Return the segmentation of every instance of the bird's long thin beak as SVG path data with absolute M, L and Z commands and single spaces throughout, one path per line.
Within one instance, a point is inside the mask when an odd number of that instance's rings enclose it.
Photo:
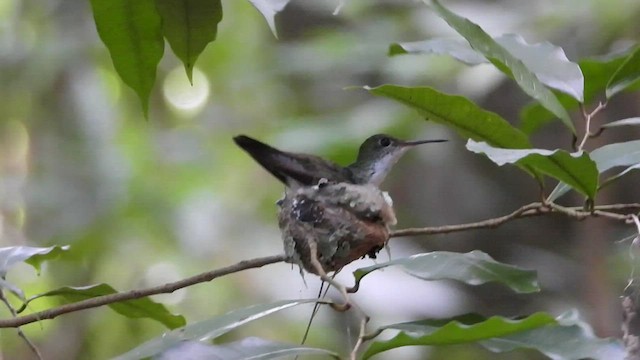
M 446 142 L 449 140 L 443 139 L 437 139 L 433 140 L 425 140 L 407 141 L 403 141 L 401 144 L 401 146 L 413 146 L 422 144 L 431 143 Z

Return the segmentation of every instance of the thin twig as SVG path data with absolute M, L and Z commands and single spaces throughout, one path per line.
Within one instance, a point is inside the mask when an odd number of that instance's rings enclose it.
M 317 243 L 313 240 L 309 242 L 310 260 L 311 264 L 314 268 L 323 281 L 334 287 L 342 296 L 344 300 L 344 304 L 338 304 L 332 303 L 330 306 L 335 310 L 343 312 L 348 310 L 351 306 L 349 298 L 346 287 L 327 275 L 318 258 Z
M 585 132 L 583 137 L 576 151 L 581 151 L 585 145 L 588 138 L 593 136 L 590 130 L 593 117 L 606 107 L 607 103 L 605 101 L 604 103 L 600 102 L 596 108 L 590 113 L 587 113 L 582 104 L 581 107 L 583 115 L 585 121 Z
M 358 335 L 358 339 L 350 355 L 350 359 L 352 360 L 356 360 L 357 358 L 357 354 L 359 349 L 362 345 L 364 341 L 364 337 L 366 336 L 366 325 L 369 319 L 363 318 L 360 324 L 359 334 Z
M 101 306 L 118 302 L 136 299 L 152 295 L 167 293 L 171 293 L 179 289 L 194 285 L 200 283 L 207 282 L 219 277 L 230 274 L 253 268 L 258 268 L 267 265 L 282 262 L 286 260 L 286 255 L 280 255 L 271 256 L 241 261 L 233 265 L 206 272 L 174 282 L 143 289 L 138 289 L 101 296 L 57 307 L 23 316 L 15 317 L 11 319 L 0 319 L 0 328 L 18 327 L 27 324 L 35 322 L 39 320 L 52 319 L 60 315 L 68 313 Z
M 33 342 L 26 336 L 20 327 L 17 327 L 16 329 L 19 337 L 23 339 L 32 352 L 36 355 L 37 359 L 42 360 L 43 358 L 40 352 Z M 10 312 L 15 319 L 17 316 L 17 312 L 11 305 L 4 295 L 4 294 L 0 289 L 0 301 L 4 303 Z
M 534 216 L 538 216 L 550 211 L 545 205 L 539 202 L 534 202 L 521 207 L 508 215 L 472 223 L 420 228 L 410 228 L 398 230 L 391 232 L 390 237 L 395 237 L 419 235 L 442 234 L 485 228 L 494 228 L 499 226 L 514 219 Z

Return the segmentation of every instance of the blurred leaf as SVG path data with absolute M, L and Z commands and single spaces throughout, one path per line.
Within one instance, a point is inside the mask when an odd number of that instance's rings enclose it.
M 279 301 L 274 303 L 257 305 L 235 310 L 225 314 L 205 320 L 199 321 L 166 333 L 161 336 L 150 340 L 142 344 L 126 353 L 115 358 L 116 360 L 138 359 L 153 356 L 161 353 L 186 340 L 194 340 L 205 341 L 216 338 L 249 322 L 285 309 L 302 304 L 317 302 L 317 299 L 306 299 L 304 300 L 293 300 Z
M 634 166 L 640 162 L 640 140 L 610 144 L 606 145 L 594 150 L 590 153 L 590 157 L 595 163 L 600 174 L 614 167 L 623 166 Z M 559 183 L 550 194 L 548 198 L 549 201 L 554 201 L 566 193 L 570 188 L 566 183 Z M 633 169 L 628 169 L 606 181 L 607 183 L 616 179 Z
M 489 62 L 486 58 L 469 46 L 468 42 L 458 39 L 436 38 L 424 41 L 410 42 L 394 43 L 390 45 L 388 54 L 392 56 L 404 54 L 437 54 L 441 55 L 445 54 L 451 56 L 457 60 L 468 65 L 476 65 Z
M 400 266 L 403 270 L 411 275 L 424 280 L 437 280 L 450 279 L 460 281 L 470 285 L 479 285 L 489 282 L 497 282 L 505 285 L 519 293 L 528 293 L 540 291 L 536 277 L 536 270 L 526 270 L 510 265 L 498 262 L 485 253 L 475 250 L 466 254 L 440 251 L 415 255 L 359 269 L 354 272 L 355 281 L 357 287 L 363 277 L 376 270 L 390 266 Z
M 485 154 L 495 163 L 499 166 L 506 164 L 517 164 L 534 169 L 539 172 L 550 176 L 566 183 L 592 200 L 596 194 L 598 183 L 598 170 L 595 163 L 586 152 L 576 153 L 569 153 L 563 150 L 548 150 L 536 149 L 520 150 L 495 148 L 485 143 L 468 140 L 466 147 L 472 152 Z
M 164 40 L 162 34 L 161 19 L 156 9 L 155 0 L 90 0 L 96 25 L 100 38 L 109 50 L 115 69 L 124 82 L 136 92 L 141 101 L 145 117 L 148 115 L 148 107 L 150 92 L 155 82 L 157 66 L 163 55 L 164 47 Z
M 453 28 L 468 41 L 471 46 L 483 55 L 502 71 L 509 70 L 517 84 L 529 95 L 536 99 L 546 108 L 554 114 L 575 134 L 575 128 L 568 114 L 551 91 L 544 86 L 525 64 L 496 42 L 485 32 L 479 26 L 465 18 L 459 16 L 453 13 L 444 7 L 436 0 L 432 0 L 432 6 L 437 14 L 441 17 Z
M 372 94 L 389 98 L 409 106 L 417 110 L 424 116 L 433 121 L 450 127 L 457 131 L 463 137 L 486 142 L 500 147 L 511 148 L 529 148 L 530 144 L 525 134 L 512 126 L 497 114 L 484 110 L 469 100 L 461 96 L 448 95 L 427 87 L 404 87 L 392 85 L 384 85 L 373 88 L 363 87 Z
M 172 329 L 183 326 L 186 322 L 183 316 L 171 314 L 164 305 L 153 301 L 148 297 L 109 304 L 108 306 L 116 312 L 129 318 L 149 318 L 157 321 Z M 63 287 L 41 294 L 32 297 L 28 299 L 27 303 L 42 297 L 61 296 L 69 303 L 71 303 L 106 295 L 117 293 L 116 289 L 105 283 L 80 287 Z
M 25 303 L 26 299 L 24 293 L 20 288 L 6 280 L 2 278 L 0 278 L 0 292 L 4 289 L 12 293 L 18 298 Z
M 34 267 L 39 275 L 42 262 L 55 259 L 62 253 L 69 250 L 69 245 L 60 246 L 58 245 L 48 247 L 39 247 L 19 246 L 0 248 L 0 278 L 5 278 L 8 269 L 18 262 L 24 262 Z
M 600 188 L 602 188 L 610 184 L 628 173 L 634 170 L 636 170 L 640 169 L 640 163 L 633 165 L 629 167 L 617 174 L 606 179 L 600 186 Z
M 211 345 L 206 343 L 191 341 L 184 341 L 179 343 L 158 355 L 153 359 L 162 360 L 185 359 L 213 359 L 236 360 L 248 359 L 259 360 L 276 359 L 286 357 L 292 358 L 302 355 L 318 355 L 340 359 L 339 355 L 333 352 L 323 349 L 291 344 L 276 342 L 255 337 L 250 337 L 241 340 L 219 345 Z
M 291 0 L 248 0 L 263 16 L 267 22 L 269 27 L 276 38 L 278 38 L 277 31 L 275 24 L 275 15 L 283 10 L 289 2 Z
M 616 71 L 607 84 L 606 93 L 607 99 L 609 99 L 616 94 L 625 89 L 640 79 L 640 47 L 637 47 L 624 61 L 624 62 Z
M 635 117 L 631 118 L 628 118 L 615 121 L 602 125 L 602 128 L 607 128 L 623 126 L 635 126 L 640 125 L 640 117 Z
M 493 352 L 506 352 L 521 348 L 535 349 L 553 359 L 579 359 L 583 358 L 608 359 L 620 359 L 624 354 L 624 350 L 620 344 L 614 340 L 600 339 L 594 336 L 587 323 L 571 318 L 574 314 L 562 315 L 556 319 L 545 313 L 537 313 L 522 319 L 512 319 L 496 316 L 487 319 L 477 314 L 469 314 L 449 319 L 427 320 L 383 326 L 380 330 L 392 329 L 401 331 L 393 338 L 386 341 L 376 341 L 366 351 L 363 358 L 367 359 L 378 353 L 403 346 L 413 346 L 446 345 L 476 342 Z
M 194 64 L 208 43 L 213 42 L 217 34 L 217 27 L 223 16 L 223 10 L 220 0 L 156 0 L 156 6 L 162 21 L 162 30 L 176 56 L 183 62 L 189 81 L 193 84 L 192 75 Z
M 495 38 L 495 42 L 501 46 L 517 59 L 521 60 L 528 69 L 544 84 L 571 96 L 579 101 L 583 102 L 583 91 L 584 79 L 578 64 L 571 62 L 566 56 L 563 49 L 548 42 L 529 44 L 518 34 L 506 34 Z M 485 57 L 471 48 L 468 43 L 455 39 L 435 39 L 426 41 L 392 44 L 389 52 L 391 55 L 406 53 L 425 53 L 448 54 L 460 61 L 472 65 L 489 62 Z M 510 71 L 507 75 L 512 75 Z

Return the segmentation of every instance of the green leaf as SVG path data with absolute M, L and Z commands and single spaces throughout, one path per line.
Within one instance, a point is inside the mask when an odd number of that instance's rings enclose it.
M 124 82 L 136 92 L 141 101 L 145 117 L 148 115 L 148 106 L 151 90 L 155 82 L 157 66 L 163 55 L 164 47 L 164 40 L 162 34 L 161 19 L 156 9 L 155 0 L 90 0 L 92 6 L 94 18 L 99 36 L 109 50 L 115 69 Z
M 609 99 L 616 94 L 633 84 L 640 79 L 640 47 L 637 47 L 625 60 L 622 64 L 616 71 L 607 84 L 606 94 L 608 100 Z
M 162 21 L 162 30 L 176 56 L 183 62 L 189 81 L 193 83 L 192 76 L 193 68 L 197 59 L 207 45 L 216 39 L 218 23 L 222 20 L 223 10 L 220 0 L 156 0 L 156 6 Z
M 412 107 L 428 119 L 450 127 L 457 131 L 463 137 L 486 142 L 500 147 L 511 148 L 529 148 L 530 144 L 525 134 L 512 126 L 505 120 L 495 113 L 484 110 L 464 97 L 445 94 L 428 87 L 404 87 L 393 85 L 383 85 L 373 88 L 365 86 L 364 89 L 375 95 L 386 97 Z
M 184 358 L 195 359 L 211 359 L 242 360 L 246 359 L 257 360 L 277 359 L 285 357 L 292 359 L 297 356 L 306 355 L 324 356 L 323 358 L 331 357 L 337 359 L 341 358 L 338 354 L 324 349 L 314 348 L 298 345 L 276 342 L 255 337 L 250 337 L 238 341 L 217 345 L 211 345 L 207 343 L 192 341 L 184 341 L 179 343 L 167 350 L 162 352 L 157 358 L 162 359 L 180 359 Z
M 610 144 L 601 147 L 592 151 L 590 155 L 591 159 L 595 162 L 597 169 L 600 174 L 612 168 L 620 166 L 634 166 L 640 162 L 640 140 Z M 570 188 L 566 183 L 559 183 L 554 189 L 548 197 L 548 201 L 554 201 L 566 193 Z M 609 183 L 633 169 L 627 169 L 621 173 L 605 181 L 605 183 Z
M 602 128 L 608 128 L 624 126 L 635 126 L 640 125 L 640 117 L 635 117 L 631 118 L 628 118 L 615 121 L 602 125 Z
M 472 285 L 478 285 L 490 282 L 497 282 L 505 285 L 519 293 L 528 293 L 540 291 L 536 278 L 536 271 L 523 269 L 510 265 L 498 262 L 485 253 L 476 250 L 465 254 L 441 251 L 414 255 L 409 257 L 395 260 L 359 269 L 354 272 L 355 281 L 357 287 L 363 277 L 376 270 L 390 266 L 399 266 L 409 274 L 424 280 L 437 280 L 450 279 L 459 281 Z
M 40 247 L 18 246 L 0 248 L 0 278 L 5 278 L 8 270 L 14 265 L 19 262 L 24 262 L 34 267 L 39 275 L 42 262 L 55 259 L 62 253 L 69 250 L 69 245 L 60 246 L 58 245 L 48 247 Z
M 139 359 L 153 356 L 161 353 L 186 340 L 194 340 L 205 341 L 216 338 L 232 330 L 249 322 L 285 309 L 302 304 L 317 302 L 317 299 L 308 299 L 304 300 L 290 300 L 280 301 L 273 303 L 256 305 L 232 311 L 223 315 L 196 322 L 169 332 L 148 341 L 124 354 L 114 359 L 120 360 Z
M 389 329 L 401 331 L 394 337 L 385 341 L 375 341 L 365 352 L 362 359 L 367 359 L 381 352 L 405 346 L 426 346 L 460 344 L 476 342 L 494 352 L 505 352 L 520 348 L 535 349 L 554 359 L 576 359 L 585 358 L 606 359 L 621 359 L 625 351 L 618 341 L 595 338 L 586 323 L 570 318 L 573 315 L 562 315 L 556 319 L 545 313 L 536 313 L 523 319 L 510 319 L 498 316 L 486 318 L 476 314 L 468 314 L 449 319 L 427 320 L 389 325 L 378 328 L 382 331 Z
M 474 23 L 453 13 L 444 7 L 436 0 L 432 0 L 432 6 L 436 13 L 469 42 L 472 47 L 482 54 L 502 71 L 506 68 L 511 72 L 516 83 L 529 95 L 540 102 L 541 104 L 555 115 L 575 134 L 575 128 L 568 114 L 551 91 L 545 87 L 530 69 L 521 61 L 491 38 L 484 30 Z
M 147 297 L 109 304 L 109 307 L 118 313 L 129 318 L 149 318 L 157 321 L 172 329 L 182 326 L 186 323 L 183 316 L 171 314 L 164 305 L 156 302 Z M 63 287 L 41 294 L 32 297 L 26 302 L 28 303 L 36 299 L 44 297 L 59 296 L 65 299 L 67 303 L 71 303 L 106 295 L 117 293 L 115 289 L 109 285 L 103 283 L 99 284 L 80 287 Z
M 629 52 L 626 52 L 613 54 L 597 58 L 589 58 L 581 60 L 578 63 L 584 76 L 584 103 L 589 104 L 606 89 L 607 84 L 609 80 L 625 60 Z M 529 135 L 554 119 L 554 115 L 541 105 L 536 102 L 527 106 L 521 113 L 521 129 Z M 578 109 L 579 103 L 572 98 L 561 93 L 557 93 L 558 99 L 566 110 Z
M 595 163 L 586 152 L 573 153 L 569 153 L 563 150 L 555 150 L 529 149 L 525 150 L 503 149 L 492 147 L 485 143 L 481 143 L 470 140 L 466 144 L 467 149 L 473 152 L 485 154 L 495 163 L 499 166 L 506 164 L 517 164 L 555 178 L 568 184 L 575 189 L 589 198 L 593 199 L 597 191 L 598 183 L 598 170 Z
M 249 0 L 250 3 L 262 14 L 266 21 L 274 36 L 278 38 L 277 32 L 275 24 L 275 15 L 283 10 L 289 2 L 291 0 Z
M 451 56 L 457 60 L 468 65 L 476 65 L 489 62 L 486 58 L 469 46 L 469 43 L 458 39 L 438 38 L 423 41 L 411 42 L 394 43 L 390 45 L 388 54 L 391 56 L 406 54 L 437 54 L 441 55 L 445 54 Z
M 569 95 L 579 101 L 583 101 L 583 93 L 584 79 L 578 64 L 569 61 L 562 48 L 556 46 L 548 42 L 529 44 L 518 34 L 506 34 L 495 38 L 495 42 L 501 46 L 516 58 L 520 60 L 543 84 Z M 415 54 L 425 53 L 448 54 L 460 61 L 470 65 L 474 65 L 482 63 L 490 63 L 487 59 L 464 42 L 457 39 L 434 39 L 426 41 L 393 44 L 390 49 L 390 55 L 409 53 Z M 512 76 L 511 72 L 507 70 L 507 75 Z

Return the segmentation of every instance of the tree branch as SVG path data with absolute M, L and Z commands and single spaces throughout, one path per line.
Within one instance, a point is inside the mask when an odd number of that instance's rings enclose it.
M 149 288 L 116 293 L 102 296 L 64 305 L 28 315 L 16 317 L 9 319 L 0 319 L 0 328 L 6 328 L 17 327 L 41 320 L 52 319 L 60 315 L 110 304 L 165 293 L 170 293 L 183 288 L 200 283 L 207 282 L 219 277 L 253 268 L 258 268 L 266 265 L 286 261 L 286 255 L 271 256 L 242 261 L 233 265 L 203 273 L 178 281 Z M 509 214 L 499 217 L 471 223 L 445 226 L 401 229 L 391 232 L 390 237 L 397 237 L 418 235 L 441 234 L 486 228 L 494 228 L 516 219 L 543 215 L 550 213 L 559 213 L 578 220 L 582 220 L 588 217 L 606 217 L 610 219 L 627 223 L 633 223 L 633 215 L 617 213 L 613 211 L 640 211 L 640 203 L 602 205 L 593 207 L 593 211 L 587 211 L 579 207 L 565 207 L 552 203 L 535 202 L 523 206 Z
M 578 207 L 563 207 L 554 203 L 545 204 L 540 202 L 535 202 L 523 206 L 511 213 L 503 216 L 472 223 L 431 227 L 402 229 L 391 232 L 390 237 L 396 237 L 422 235 L 442 234 L 472 230 L 472 229 L 495 228 L 510 221 L 523 218 L 543 215 L 549 213 L 559 213 L 578 220 L 582 220 L 588 217 L 606 217 L 615 220 L 627 223 L 631 223 L 632 219 L 629 214 L 622 214 L 614 212 L 615 210 L 620 211 L 626 210 L 631 211 L 640 211 L 640 203 L 620 204 L 603 205 L 594 207 L 594 212 L 586 211 Z
M 211 281 L 215 278 L 253 268 L 257 268 L 271 264 L 285 261 L 286 258 L 284 254 L 280 255 L 271 256 L 241 261 L 233 265 L 206 272 L 174 282 L 144 289 L 138 289 L 101 296 L 77 302 L 64 305 L 28 315 L 16 317 L 9 319 L 0 319 L 0 328 L 18 327 L 27 324 L 46 319 L 52 319 L 60 315 L 81 310 L 97 307 L 113 303 L 125 301 L 163 293 L 171 293 L 179 289 L 200 283 Z

